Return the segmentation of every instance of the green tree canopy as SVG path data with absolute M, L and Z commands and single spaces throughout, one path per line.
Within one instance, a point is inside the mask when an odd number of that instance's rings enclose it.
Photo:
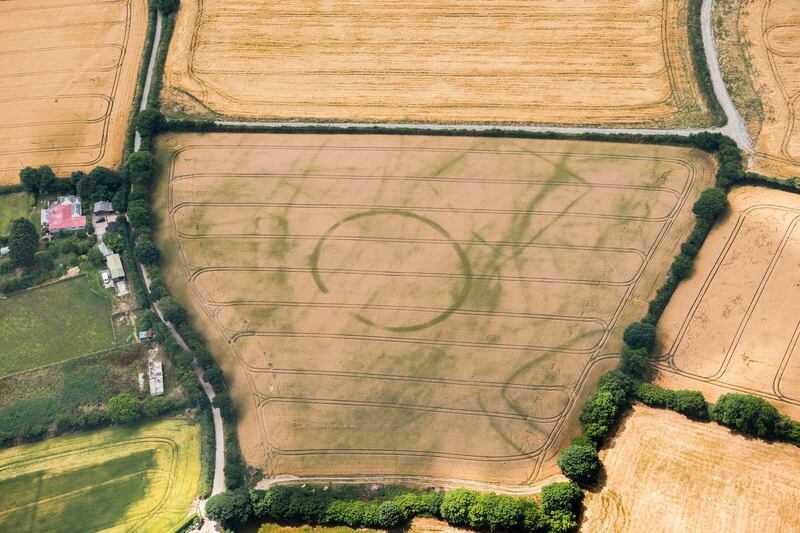
M 590 446 L 573 444 L 561 452 L 557 462 L 565 476 L 574 481 L 580 483 L 589 483 L 594 481 L 601 469 L 601 463 L 597 452 L 595 448 Z
M 29 267 L 34 264 L 34 255 L 38 249 L 39 241 L 39 236 L 36 228 L 30 220 L 23 218 L 18 218 L 12 222 L 9 237 L 10 259 L 12 264 L 16 266 Z
M 698 200 L 693 206 L 693 212 L 698 217 L 710 221 L 714 221 L 720 215 L 726 212 L 728 208 L 727 194 L 724 190 L 717 188 L 711 188 L 702 192 Z
M 623 339 L 626 344 L 632 348 L 637 349 L 644 348 L 649 352 L 655 344 L 656 336 L 656 328 L 651 324 L 640 322 L 636 322 L 629 325 L 624 332 Z
M 776 408 L 764 399 L 751 395 L 735 393 L 728 393 L 721 396 L 711 411 L 711 419 L 746 434 L 769 438 L 774 436 L 776 426 L 780 420 L 780 416 Z
M 127 393 L 122 393 L 110 398 L 107 404 L 107 407 L 110 419 L 115 423 L 129 423 L 138 420 L 143 414 L 142 402 L 137 398 Z
M 252 511 L 250 498 L 246 490 L 238 490 L 234 491 L 227 491 L 213 496 L 206 501 L 206 513 L 209 518 L 213 520 L 220 521 L 227 525 L 231 525 L 235 526 L 244 524 L 249 518 Z

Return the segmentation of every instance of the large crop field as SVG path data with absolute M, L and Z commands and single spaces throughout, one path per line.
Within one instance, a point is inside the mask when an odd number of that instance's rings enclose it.
M 93 291 L 84 275 L 76 278 L 16 294 L 0 301 L 0 377 L 17 372 L 116 347 L 114 328 L 111 317 L 111 304 L 105 296 Z
M 166 420 L 134 427 L 118 428 L 61 437 L 40 443 L 16 447 L 0 452 L 0 489 L 3 495 L 3 503 L 0 507 L 0 531 L 46 531 L 52 533 L 73 533 L 77 531 L 132 532 L 167 532 L 179 524 L 190 512 L 190 507 L 197 494 L 200 471 L 199 431 L 196 426 L 185 420 Z
M 796 473 L 800 467 L 800 455 L 793 445 L 769 443 L 734 434 L 717 424 L 693 422 L 676 413 L 637 405 L 620 429 L 603 458 L 607 478 L 601 492 L 589 495 L 581 531 L 588 533 L 643 532 L 699 532 L 722 531 L 730 533 L 765 532 L 800 532 L 800 516 L 797 512 L 800 486 Z
M 688 388 L 702 390 L 710 401 L 714 401 L 721 393 L 735 391 L 757 394 L 775 403 L 786 413 L 797 419 L 800 414 L 800 240 L 800 195 L 745 186 L 730 193 L 731 214 L 712 231 L 697 258 L 693 275 L 679 286 L 658 325 L 659 353 L 661 357 L 659 383 L 669 388 Z
M 571 3 L 521 0 L 416 0 L 399 3 L 365 0 L 263 2 L 259 0 L 184 0 L 181 5 L 166 67 L 163 99 L 169 112 L 206 116 L 232 116 L 253 119 L 363 121 L 462 122 L 674 126 L 703 126 L 709 123 L 693 72 L 687 32 L 687 0 L 610 0 Z
M 647 299 L 661 283 L 672 256 L 694 222 L 689 208 L 699 192 L 711 183 L 714 162 L 701 152 L 669 147 L 578 142 L 408 136 L 191 134 L 161 136 L 157 152 L 161 173 L 156 206 L 165 277 L 180 302 L 187 306 L 230 379 L 239 417 L 239 434 L 248 463 L 264 466 L 268 474 L 450 477 L 518 485 L 553 472 L 552 456 L 577 432 L 576 411 L 601 374 L 616 365 L 622 328 L 645 313 Z
M 774 176 L 787 178 L 800 175 L 800 9 L 796 0 L 722 0 L 717 8 L 715 38 L 721 51 L 723 74 L 736 104 L 747 121 L 750 132 L 754 139 L 756 154 L 752 161 L 754 170 Z
M 105 0 L 93 3 L 71 1 L 25 0 L 7 0 L 0 3 L 0 115 L 0 184 L 16 182 L 20 168 L 48 164 L 60 175 L 79 169 L 87 170 L 96 165 L 115 166 L 120 164 L 146 31 L 147 13 L 146 0 Z

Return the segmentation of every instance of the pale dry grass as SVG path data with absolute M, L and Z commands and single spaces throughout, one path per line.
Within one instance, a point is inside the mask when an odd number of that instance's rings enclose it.
M 267 475 L 360 475 L 464 479 L 517 485 L 554 473 L 553 456 L 577 431 L 576 410 L 601 374 L 616 365 L 622 326 L 642 315 L 652 291 L 659 285 L 677 245 L 692 228 L 692 199 L 712 181 L 713 163 L 705 154 L 685 149 L 636 145 L 506 139 L 385 136 L 211 134 L 161 136 L 156 153 L 163 171 L 156 196 L 166 280 L 211 345 L 231 384 L 240 422 L 239 433 L 247 462 L 264 467 Z
M 800 516 L 796 513 L 800 498 L 800 482 L 796 475 L 800 465 L 800 456 L 796 447 L 786 444 L 774 444 L 737 435 L 717 424 L 693 422 L 677 413 L 636 405 L 603 458 L 607 479 L 601 492 L 588 495 L 582 530 L 587 533 L 647 532 L 655 533 L 723 531 L 729 533 L 800 532 Z
M 722 64 L 723 72 L 735 102 L 743 108 L 749 129 L 754 137 L 756 154 L 751 161 L 753 171 L 784 178 L 800 176 L 800 4 L 795 0 L 725 0 L 721 9 L 736 17 L 737 24 L 726 23 L 719 31 L 716 40 L 722 52 Z M 763 109 L 754 113 L 753 90 Z
M 565 3 L 511 0 L 416 0 L 399 4 L 380 0 L 315 2 L 300 0 L 276 3 L 253 0 L 187 0 L 182 3 L 165 72 L 164 102 L 171 112 L 270 119 L 443 122 L 477 122 L 673 126 L 701 126 L 710 123 L 693 74 L 686 27 L 687 0 L 587 1 Z
M 796 418 L 800 416 L 800 283 L 800 195 L 751 187 L 736 188 L 730 195 L 731 213 L 710 234 L 696 260 L 694 273 L 679 286 L 658 324 L 659 384 L 672 389 L 687 388 L 702 390 L 710 401 L 715 401 L 720 394 L 733 391 L 757 394 L 773 402 L 784 412 Z
M 147 14 L 146 0 L 106 0 L 91 4 L 74 1 L 55 2 L 48 0 L 7 0 L 0 3 L 0 115 L 0 184 L 18 182 L 18 171 L 26 166 L 50 165 L 60 176 L 75 170 L 88 170 L 97 165 L 115 167 L 120 164 L 146 32 Z

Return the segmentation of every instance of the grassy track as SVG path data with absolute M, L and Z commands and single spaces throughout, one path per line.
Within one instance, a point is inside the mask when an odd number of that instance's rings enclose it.
M 110 318 L 110 306 L 105 297 L 91 290 L 85 277 L 75 279 L 18 294 L 0 302 L 0 322 L 3 326 L 0 330 L 0 377 L 5 375 L 115 347 L 114 335 Z
M 8 233 L 10 229 L 11 221 L 17 218 L 25 217 L 30 210 L 30 198 L 28 193 L 22 192 L 3 195 L 0 195 L 0 235 L 4 235 Z
M 199 460 L 199 432 L 196 426 L 185 420 L 165 420 L 130 428 L 117 428 L 59 438 L 32 445 L 16 447 L 0 453 L 0 489 L 3 495 L 3 504 L 0 508 L 0 531 L 47 531 L 51 532 L 98 531 L 168 531 L 185 517 L 197 492 L 200 467 Z

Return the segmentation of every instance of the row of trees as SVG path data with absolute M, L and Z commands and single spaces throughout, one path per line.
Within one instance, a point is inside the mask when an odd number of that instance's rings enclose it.
M 397 528 L 416 516 L 439 517 L 455 527 L 468 527 L 481 530 L 529 533 L 564 532 L 572 531 L 577 527 L 584 494 L 575 483 L 554 483 L 543 487 L 540 500 L 479 492 L 462 488 L 445 492 L 437 491 L 406 492 L 390 499 L 339 493 L 336 489 L 324 490 L 320 487 L 275 486 L 266 491 L 229 491 L 215 496 L 207 501 L 206 510 L 208 517 L 234 527 L 254 518 L 266 521 L 335 525 L 344 525 L 354 528 L 367 527 L 385 529 Z

